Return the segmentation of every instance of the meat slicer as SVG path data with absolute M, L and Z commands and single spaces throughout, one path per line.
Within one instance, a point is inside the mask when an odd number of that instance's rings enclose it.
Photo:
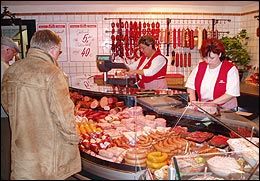
M 108 71 L 112 70 L 113 69 L 127 69 L 127 66 L 123 63 L 116 63 L 112 61 L 112 55 L 97 55 L 96 58 L 97 67 L 101 73 L 102 71 L 104 75 L 104 84 L 111 84 L 115 86 L 120 85 L 118 86 L 123 86 L 131 88 L 133 88 L 135 87 L 136 79 L 135 77 L 130 77 L 125 75 L 121 76 L 119 75 L 115 75 L 111 77 L 108 77 Z

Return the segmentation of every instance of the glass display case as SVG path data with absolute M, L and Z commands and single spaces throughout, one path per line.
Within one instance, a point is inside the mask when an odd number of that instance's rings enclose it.
M 197 102 L 188 105 L 186 93 L 172 90 L 135 92 L 137 94 L 115 94 L 112 92 L 97 92 L 71 88 L 71 93 L 78 93 L 82 95 L 81 100 L 87 101 L 87 97 L 98 100 L 98 104 L 103 104 L 101 100 L 103 97 L 110 98 L 114 98 L 115 102 L 108 105 L 106 114 L 101 113 L 105 108 L 94 108 L 90 114 L 91 117 L 83 116 L 87 112 L 84 106 L 80 107 L 76 104 L 77 110 L 82 114 L 79 120 L 96 120 L 86 125 L 91 127 L 92 123 L 95 124 L 94 130 L 102 129 L 102 135 L 98 132 L 87 134 L 81 134 L 82 140 L 80 145 L 83 169 L 80 176 L 92 177 L 92 179 L 111 179 L 116 180 L 120 179 L 133 180 L 152 179 L 150 180 L 201 179 L 215 178 L 228 179 L 259 179 L 259 135 L 259 127 L 253 122 L 231 111 L 223 110 L 214 105 Z M 216 161 L 213 159 L 222 160 L 235 166 L 235 172 L 232 170 L 226 173 L 227 169 L 222 170 L 215 165 Z M 94 148 L 93 143 L 96 143 L 101 140 L 101 144 Z M 245 150 L 241 149 L 244 143 Z M 115 108 L 111 105 L 117 105 Z
M 220 179 L 227 180 L 259 180 L 258 160 L 257 152 L 252 154 L 248 154 L 249 151 L 233 151 L 227 152 L 223 151 L 223 152 L 203 154 L 193 154 L 178 156 L 173 157 L 173 163 L 172 167 L 176 169 L 175 179 L 178 180 L 222 180 Z

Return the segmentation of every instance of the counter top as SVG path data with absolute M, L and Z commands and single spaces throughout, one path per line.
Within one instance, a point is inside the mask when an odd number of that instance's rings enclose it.
M 259 96 L 259 86 L 244 82 L 241 82 L 240 85 L 240 90 L 241 94 L 246 94 L 254 96 Z
M 253 96 L 259 96 L 259 86 L 244 82 L 241 82 L 240 85 L 240 90 L 241 94 L 247 94 Z M 185 86 L 184 84 L 182 85 L 171 85 L 167 87 L 171 89 L 185 90 L 187 89 L 183 86 Z
M 254 127 L 257 132 L 259 132 L 259 126 L 254 122 L 253 122 L 246 118 L 234 112 L 228 111 L 220 111 L 220 115 L 213 117 L 199 111 L 196 111 L 192 109 L 184 107 L 182 108 L 178 108 L 178 106 L 171 105 L 159 106 L 154 106 L 150 104 L 145 104 L 142 100 L 141 102 L 139 97 L 138 101 L 141 105 L 150 109 L 158 113 L 159 114 L 173 116 L 178 117 L 178 118 L 182 116 L 187 119 L 191 120 L 195 120 L 208 121 L 210 117 L 210 119 L 220 123 L 231 127 L 235 127 L 239 126 L 246 127 L 250 129 Z

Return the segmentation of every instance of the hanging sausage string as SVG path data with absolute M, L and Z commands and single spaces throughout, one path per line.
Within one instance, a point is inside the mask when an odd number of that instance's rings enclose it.
M 191 50 L 197 46 L 199 50 L 202 43 L 206 38 L 213 37 L 219 38 L 218 37 L 219 34 L 229 33 L 230 32 L 219 31 L 216 29 L 214 30 L 216 24 L 223 22 L 230 22 L 230 19 L 173 19 L 167 18 L 165 24 L 165 18 L 151 18 L 147 19 L 143 18 L 105 18 L 105 20 L 117 20 L 111 22 L 111 31 L 107 30 L 104 32 L 111 33 L 111 49 L 113 57 L 119 56 L 124 59 L 136 60 L 142 55 L 138 47 L 138 40 L 141 36 L 146 35 L 152 35 L 155 39 L 157 48 L 164 50 L 166 49 L 166 56 L 169 56 L 169 50 L 172 48 L 174 52 L 170 53 L 175 55 L 175 57 L 171 64 L 175 64 L 176 68 L 177 66 L 184 67 L 191 65 L 190 60 L 190 51 L 188 54 L 182 50 L 187 49 Z M 212 28 L 210 31 L 210 27 L 200 27 L 192 28 L 191 25 L 196 25 L 198 24 L 205 25 L 207 20 L 209 22 L 206 24 L 212 24 Z M 125 21 L 121 21 L 124 19 Z M 127 21 L 128 19 L 131 21 Z

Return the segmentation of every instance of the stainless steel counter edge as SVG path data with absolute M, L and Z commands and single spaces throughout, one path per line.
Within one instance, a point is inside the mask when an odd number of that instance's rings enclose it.
M 146 170 L 142 170 L 134 172 L 121 170 L 118 170 L 111 167 L 104 166 L 100 164 L 95 163 L 84 158 L 81 158 L 82 162 L 82 169 L 95 175 L 111 180 L 139 180 L 140 176 L 145 173 Z

